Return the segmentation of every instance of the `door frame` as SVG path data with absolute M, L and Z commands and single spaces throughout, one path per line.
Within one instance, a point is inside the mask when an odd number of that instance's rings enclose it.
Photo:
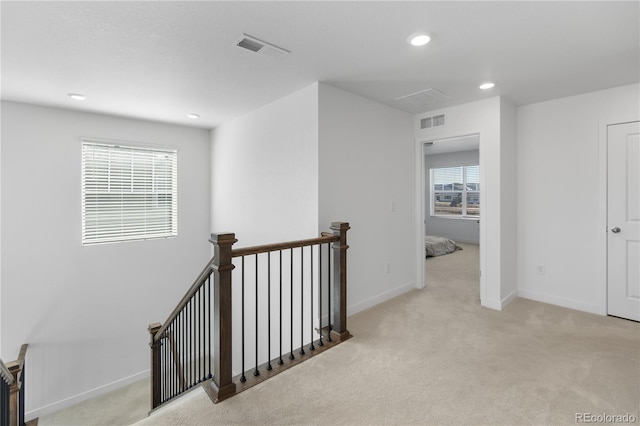
M 418 229 L 417 249 L 418 257 L 418 282 L 417 288 L 422 289 L 426 287 L 425 261 L 425 250 L 424 246 L 425 224 L 426 216 L 428 213 L 426 207 L 426 183 L 425 144 L 429 142 L 472 136 L 477 136 L 479 140 L 479 148 L 480 184 L 481 194 L 486 191 L 485 182 L 485 165 L 482 132 L 479 131 L 465 134 L 440 135 L 436 137 L 416 140 L 416 156 L 419 163 L 415 169 L 420 173 L 419 179 L 417 199 L 417 217 L 419 218 Z M 480 302 L 487 299 L 486 274 L 482 274 L 482 271 L 486 271 L 486 249 L 485 245 L 486 241 L 486 219 L 486 204 L 481 201 L 480 207 L 479 242 L 480 262 L 479 267 L 481 272 L 479 286 L 480 284 Z
M 598 121 L 598 196 L 597 221 L 598 225 L 596 230 L 597 240 L 596 248 L 597 252 L 596 273 L 596 277 L 598 284 L 598 291 L 597 312 L 602 315 L 608 315 L 608 228 L 608 192 L 607 188 L 608 178 L 608 127 L 613 125 L 624 124 L 640 121 L 640 117 L 634 117 L 630 115 L 624 115 L 626 116 L 606 117 Z

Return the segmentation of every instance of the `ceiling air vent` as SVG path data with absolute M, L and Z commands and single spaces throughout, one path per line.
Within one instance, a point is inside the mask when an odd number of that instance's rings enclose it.
M 450 97 L 437 89 L 430 88 L 396 98 L 395 100 L 409 104 L 414 107 L 427 107 L 432 106 L 437 103 L 445 100 Z
M 288 55 L 290 52 L 287 50 L 245 34 L 242 35 L 242 36 L 236 43 L 237 46 L 243 48 L 252 52 L 262 54 L 271 57 L 275 59 L 281 59 Z
M 422 118 L 420 120 L 420 129 L 426 129 L 436 127 L 444 126 L 445 124 L 445 116 L 444 114 L 440 114 L 435 116 Z

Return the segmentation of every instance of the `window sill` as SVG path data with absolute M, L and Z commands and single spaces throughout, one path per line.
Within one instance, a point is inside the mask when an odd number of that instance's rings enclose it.
M 430 215 L 430 218 L 446 219 L 457 220 L 474 221 L 478 221 L 480 220 L 480 216 L 459 216 L 439 215 Z

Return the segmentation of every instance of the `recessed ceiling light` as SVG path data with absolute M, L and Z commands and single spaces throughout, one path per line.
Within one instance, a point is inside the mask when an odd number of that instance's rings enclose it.
M 74 100 L 82 101 L 86 99 L 86 96 L 82 94 L 74 93 L 68 93 L 67 96 Z
M 423 33 L 415 33 L 408 37 L 407 42 L 413 46 L 420 47 L 418 46 L 423 46 L 429 43 L 431 39 L 430 36 L 427 35 Z
M 478 87 L 483 90 L 487 90 L 493 88 L 495 85 L 495 83 L 491 82 L 485 82 Z
M 193 119 L 197 119 L 201 116 L 198 114 L 192 113 L 188 113 L 187 116 L 188 118 Z

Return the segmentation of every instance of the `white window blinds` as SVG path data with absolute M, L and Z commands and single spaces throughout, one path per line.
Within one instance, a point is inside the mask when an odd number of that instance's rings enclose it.
M 82 144 L 82 245 L 88 245 L 104 243 L 177 236 L 177 150 L 153 149 L 103 143 L 84 140 Z

